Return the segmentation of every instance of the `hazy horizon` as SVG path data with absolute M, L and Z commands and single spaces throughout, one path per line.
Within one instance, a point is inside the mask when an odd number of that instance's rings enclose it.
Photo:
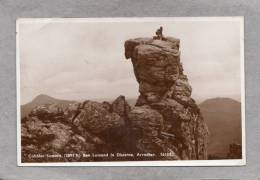
M 77 101 L 82 102 L 86 100 L 90 100 L 100 102 L 106 101 L 111 102 L 115 100 L 119 95 L 117 97 L 113 98 L 106 98 L 90 99 L 77 99 L 79 100 L 71 99 L 61 99 L 51 96 L 47 94 L 39 94 L 30 101 L 20 105 L 25 105 L 32 102 L 39 96 L 46 96 L 56 99 L 60 100 L 73 101 Z M 214 99 L 222 98 L 223 99 L 231 99 L 236 101 L 240 103 L 242 102 L 240 101 L 242 100 L 233 98 L 227 97 L 211 97 L 213 98 L 201 99 L 197 99 L 196 102 L 200 104 L 201 103 L 207 100 Z M 130 100 L 136 100 L 139 98 L 137 97 L 125 97 L 127 101 Z
M 240 44 L 240 21 L 226 21 L 224 18 L 223 21 L 183 21 L 161 22 L 112 22 L 50 23 L 21 23 L 19 26 L 19 43 L 21 75 L 21 104 L 25 104 L 31 101 L 38 95 L 45 94 L 58 99 L 78 100 L 89 99 L 114 99 L 120 95 L 124 95 L 128 99 L 137 98 L 139 94 L 138 89 L 138 83 L 136 82 L 131 61 L 124 58 L 124 42 L 128 39 L 142 37 L 152 37 L 156 29 L 160 26 L 164 26 L 164 35 L 176 37 L 180 39 L 181 60 L 184 67 L 184 73 L 188 76 L 189 82 L 193 88 L 192 97 L 197 101 L 203 101 L 207 99 L 219 97 L 231 98 L 240 101 L 241 94 L 240 71 L 240 57 L 241 53 Z

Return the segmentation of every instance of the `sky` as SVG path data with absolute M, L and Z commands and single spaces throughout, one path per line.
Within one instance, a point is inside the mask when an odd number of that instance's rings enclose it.
M 96 99 L 114 99 L 120 95 L 124 95 L 128 98 L 137 98 L 139 94 L 138 89 L 138 83 L 136 82 L 131 61 L 125 59 L 124 52 L 124 43 L 127 39 L 142 37 L 152 37 L 157 29 L 162 25 L 164 29 L 163 32 L 165 36 L 172 36 L 180 39 L 181 62 L 183 63 L 184 71 L 188 78 L 193 90 L 192 97 L 199 102 L 210 98 L 223 97 L 227 97 L 240 100 L 241 92 L 241 84 L 240 59 L 242 52 L 240 43 L 241 39 L 241 21 L 222 18 L 218 19 L 179 19 L 174 18 L 165 20 L 159 19 L 150 20 L 143 19 L 135 20 L 131 19 L 123 20 L 113 20 L 105 21 L 100 19 L 96 21 L 92 19 L 91 21 L 64 20 L 60 21 L 21 21 L 18 25 L 18 55 L 20 62 L 20 88 L 21 104 L 27 103 L 33 100 L 38 94 L 44 94 L 61 99 L 73 100 Z

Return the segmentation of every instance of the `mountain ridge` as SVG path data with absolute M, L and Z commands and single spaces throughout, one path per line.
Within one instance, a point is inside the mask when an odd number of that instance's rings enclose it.
M 201 103 L 199 106 L 208 126 L 210 132 L 209 155 L 221 157 L 226 157 L 227 153 L 229 150 L 229 145 L 234 143 L 239 144 L 243 143 L 242 142 L 241 116 L 241 103 L 238 101 L 231 98 L 211 98 L 213 99 L 208 99 Z
M 32 100 L 33 101 L 27 103 L 23 105 L 21 105 L 21 116 L 22 118 L 27 116 L 31 111 L 31 110 L 37 106 L 47 104 L 55 103 L 59 104 L 68 105 L 71 103 L 76 102 L 72 100 L 64 100 L 55 98 L 45 94 L 41 94 L 37 96 Z

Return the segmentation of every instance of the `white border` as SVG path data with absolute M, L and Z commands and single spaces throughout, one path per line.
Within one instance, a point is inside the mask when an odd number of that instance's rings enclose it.
M 17 19 L 16 24 L 16 73 L 17 95 L 17 162 L 18 166 L 239 166 L 246 165 L 246 151 L 245 118 L 245 81 L 244 58 L 244 17 L 240 16 L 238 17 L 158 17 L 154 18 L 148 17 L 122 18 L 25 18 Z M 240 22 L 240 43 L 241 81 L 241 96 L 242 136 L 242 159 L 228 160 L 188 160 L 166 161 L 128 161 L 106 162 L 84 162 L 52 163 L 21 163 L 21 128 L 20 95 L 20 69 L 19 28 L 19 24 L 32 23 L 83 23 L 106 22 L 169 22 L 173 21 L 236 21 Z

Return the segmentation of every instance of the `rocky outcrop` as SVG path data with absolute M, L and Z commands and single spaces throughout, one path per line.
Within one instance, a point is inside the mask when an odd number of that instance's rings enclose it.
M 49 162 L 86 161 L 111 161 L 134 160 L 166 160 L 199 159 L 207 159 L 207 152 L 208 130 L 200 111 L 194 99 L 191 98 L 192 89 L 185 74 L 180 58 L 180 53 L 179 49 L 180 43 L 179 39 L 161 36 L 159 39 L 144 38 L 130 39 L 125 42 L 125 55 L 127 59 L 131 58 L 136 79 L 139 84 L 139 90 L 140 94 L 134 107 L 129 106 L 124 96 L 119 96 L 115 101 L 102 103 L 91 101 L 65 103 L 61 104 L 57 103 L 43 104 L 32 109 L 28 116 L 21 118 L 22 152 L 22 162 Z M 122 157 L 98 157 L 92 156 L 84 159 L 82 155 L 88 153 L 119 153 L 117 152 L 134 154 L 141 153 L 149 156 Z M 56 157 L 32 158 L 31 154 L 42 155 L 49 154 Z M 82 156 L 64 156 L 64 154 L 77 154 Z
M 172 37 L 166 37 L 162 40 L 147 38 L 143 38 L 131 39 L 125 42 L 125 55 L 127 59 L 131 58 L 136 79 L 139 84 L 139 89 L 140 95 L 137 101 L 136 106 L 129 114 L 130 119 L 134 127 L 141 129 L 143 135 L 138 139 L 137 144 L 143 145 L 137 147 L 139 151 L 145 151 L 158 150 L 158 152 L 173 152 L 181 159 L 207 159 L 207 152 L 208 130 L 195 100 L 191 98 L 192 89 L 189 84 L 187 76 L 183 73 L 184 69 L 180 60 L 180 53 L 179 48 L 180 44 L 180 40 Z
M 75 161 L 103 161 L 102 157 L 97 159 L 93 158 L 84 159 L 75 157 L 64 157 L 64 154 L 75 153 L 81 154 L 94 152 L 97 153 L 101 153 L 124 152 L 129 151 L 127 128 L 125 124 L 124 114 L 122 112 L 130 112 L 130 107 L 122 95 L 111 104 L 107 102 L 101 103 L 90 101 L 85 101 L 82 103 L 73 103 L 65 107 L 60 104 L 47 104 L 35 107 L 31 112 L 28 117 L 22 119 L 22 130 L 21 134 L 22 144 L 22 158 L 23 162 L 45 162 L 54 161 L 58 162 Z M 29 154 L 56 154 L 58 158 L 32 158 Z

